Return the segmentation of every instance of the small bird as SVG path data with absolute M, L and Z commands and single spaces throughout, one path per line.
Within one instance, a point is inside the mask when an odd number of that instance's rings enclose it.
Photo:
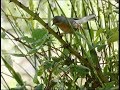
M 53 25 L 56 25 L 57 26 L 66 33 L 73 33 L 73 30 L 70 29 L 80 29 L 81 26 L 79 25 L 85 23 L 92 19 L 96 17 L 96 15 L 92 14 L 87 16 L 86 16 L 80 19 L 76 18 L 67 18 L 63 16 L 55 16 L 53 19 Z

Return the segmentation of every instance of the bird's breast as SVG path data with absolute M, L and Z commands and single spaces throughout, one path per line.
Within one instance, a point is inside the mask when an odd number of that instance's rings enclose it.
M 62 23 L 57 25 L 60 29 L 66 33 L 71 33 L 72 31 L 71 30 L 71 26 L 66 24 L 65 24 Z

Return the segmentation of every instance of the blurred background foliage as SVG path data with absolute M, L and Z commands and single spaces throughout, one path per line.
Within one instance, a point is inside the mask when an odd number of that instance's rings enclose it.
M 20 7 L 17 0 L 1 0 L 1 54 L 1 83 L 2 87 L 0 88 L 3 90 L 9 89 L 10 90 L 118 90 L 118 38 L 119 34 L 118 29 L 118 22 L 119 24 L 118 17 L 119 14 L 118 10 L 119 6 L 118 5 L 119 1 L 115 0 L 18 0 L 26 7 Z M 60 16 L 62 15 L 68 17 L 81 18 L 85 16 L 90 14 L 94 14 L 98 17 L 96 19 L 89 22 L 80 26 L 83 28 L 75 32 L 77 34 L 69 34 L 63 35 L 61 39 L 59 33 L 63 32 L 55 26 L 52 26 L 52 18 L 55 16 Z M 54 32 L 52 33 L 50 32 L 51 28 Z M 29 14 L 32 13 L 28 10 L 31 10 L 33 14 Z M 42 22 L 45 21 L 46 25 Z M 53 33 L 56 32 L 56 34 Z

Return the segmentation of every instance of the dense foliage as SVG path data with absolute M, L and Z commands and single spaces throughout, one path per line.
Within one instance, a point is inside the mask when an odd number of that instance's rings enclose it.
M 1 57 L 3 64 L 0 68 L 8 68 L 9 74 L 4 71 L 1 72 L 2 84 L 4 89 L 17 90 L 59 90 L 118 90 L 118 32 L 118 2 L 111 0 L 18 0 L 12 0 L 8 1 L 8 0 L 4 1 L 2 0 L 2 6 L 1 10 L 2 16 L 6 21 L 5 25 L 1 25 L 1 37 L 2 43 L 5 43 L 5 47 L 3 44 Z M 82 24 L 80 30 L 75 31 L 73 34 L 67 34 L 63 33 L 60 29 L 55 26 L 52 26 L 52 18 L 55 16 L 59 16 L 64 15 L 62 16 L 77 18 L 81 18 L 90 14 L 94 14 L 98 17 L 84 24 Z M 16 82 L 12 88 L 10 83 L 7 82 L 6 76 L 15 80 Z M 29 79 L 27 81 L 22 73 L 16 68 L 16 64 L 22 69 Z M 23 61 L 27 63 L 32 66 L 24 67 L 24 64 L 17 63 L 19 58 L 24 60 Z M 34 69 L 33 75 L 28 71 L 26 69 L 27 67 L 30 70 Z M 31 79 L 33 81 L 29 84 L 28 84 Z M 7 48 L 8 45 L 10 49 Z

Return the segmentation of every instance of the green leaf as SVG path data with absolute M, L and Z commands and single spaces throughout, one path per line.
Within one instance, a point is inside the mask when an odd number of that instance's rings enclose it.
M 4 32 L 1 33 L 1 38 L 4 39 L 6 35 L 6 33 Z
M 44 68 L 46 69 L 50 69 L 53 65 L 54 62 L 52 61 L 46 61 L 44 64 Z
M 96 37 L 100 35 L 100 34 L 104 32 L 105 29 L 99 28 L 101 29 L 97 30 L 96 35 Z
M 89 68 L 86 67 L 82 65 L 72 65 L 70 66 L 72 71 L 73 72 L 77 72 L 81 77 L 85 77 L 85 75 L 89 73 Z
M 55 67 L 54 69 L 54 73 L 53 71 L 54 75 L 58 76 L 56 75 L 58 75 L 62 72 L 61 69 L 62 67 L 60 65 L 59 67 Z M 60 68 L 60 69 L 59 70 L 59 68 Z
M 68 56 L 68 55 L 70 52 L 69 53 L 68 49 L 64 48 L 61 56 Z
M 33 46 L 38 46 L 42 47 L 42 45 L 46 42 L 48 38 L 48 34 L 46 30 L 44 29 L 34 29 L 32 32 L 32 37 L 34 40 L 32 43 Z
M 99 52 L 107 46 L 103 44 L 104 45 L 97 45 L 97 51 Z
M 32 37 L 37 40 L 40 39 L 42 39 L 47 33 L 48 32 L 44 29 L 34 29 L 32 32 Z
M 104 74 L 107 74 L 109 69 L 109 66 L 107 64 L 104 68 Z
M 116 89 L 111 89 L 115 87 L 114 84 L 116 82 L 113 81 L 111 82 L 105 83 L 105 86 L 101 88 L 96 89 L 99 90 L 118 90 Z M 117 88 L 117 87 L 116 86 L 116 88 Z
M 92 48 L 90 51 L 90 53 L 92 60 L 94 64 L 98 64 L 99 61 L 98 60 L 97 52 L 96 52 L 95 48 Z
M 33 46 L 42 46 L 46 41 L 47 37 L 46 36 L 41 39 L 39 39 L 33 42 L 32 43 Z
M 10 90 L 25 90 L 25 87 L 22 86 L 22 87 L 10 88 Z
M 119 32 L 118 31 L 118 27 L 116 27 L 112 29 L 107 28 L 109 29 L 106 29 L 106 33 L 107 37 L 105 38 L 107 38 L 107 42 L 110 43 L 114 42 L 118 40 Z
M 37 70 L 34 76 L 33 81 L 33 82 L 37 84 L 39 84 L 39 82 L 37 78 Z
M 28 43 L 33 43 L 35 40 L 32 38 L 27 37 L 29 36 L 23 36 L 25 37 L 21 37 L 21 39 Z
M 119 37 L 119 32 L 117 31 L 115 32 L 107 39 L 108 43 L 112 43 L 116 41 L 118 41 Z
M 54 62 L 58 62 L 64 58 L 58 57 L 52 57 L 52 59 Z
M 43 66 L 40 66 L 38 71 L 37 69 L 37 75 L 40 76 L 43 74 L 44 70 Z
M 30 50 L 29 50 L 28 54 L 32 54 L 37 52 L 39 50 L 35 48 Z
M 11 55 L 19 57 L 25 57 L 27 55 L 23 54 L 11 54 Z
M 2 58 L 2 59 L 5 64 L 5 65 L 12 75 L 18 83 L 19 85 L 23 86 L 24 84 L 23 80 L 21 78 L 20 74 L 15 72 L 13 68 L 9 65 L 3 57 Z
M 29 6 L 30 10 L 34 10 L 34 7 L 33 0 L 29 0 Z
M 42 84 L 37 84 L 39 85 L 35 86 L 34 90 L 44 90 L 44 85 Z
M 82 39 L 86 40 L 85 36 L 81 34 L 78 32 L 75 33 L 80 37 L 78 38 L 84 38 Z
M 88 30 L 90 31 L 89 34 L 90 32 L 91 39 L 93 39 L 95 34 L 94 33 L 93 29 Z
M 66 66 L 67 67 L 62 67 L 61 69 L 65 72 L 69 71 L 70 68 Z
M 9 53 L 5 50 L 2 50 L 2 55 L 6 61 L 10 66 L 13 66 L 13 60 L 11 58 L 10 54 L 7 54 Z
M 51 83 L 51 87 L 53 87 L 58 83 L 54 80 L 52 80 Z

